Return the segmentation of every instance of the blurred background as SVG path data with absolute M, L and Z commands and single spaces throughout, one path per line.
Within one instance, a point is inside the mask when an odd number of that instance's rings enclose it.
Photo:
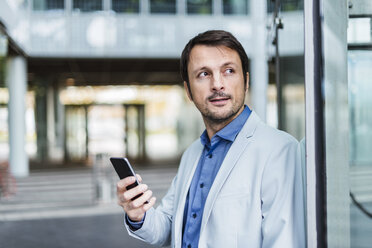
M 20 74 L 20 67 L 25 68 L 22 75 L 25 92 L 20 94 L 24 100 L 25 123 L 23 129 L 26 134 L 25 145 L 30 168 L 48 168 L 56 164 L 60 166 L 72 162 L 81 162 L 88 165 L 91 157 L 99 153 L 126 156 L 132 159 L 143 161 L 163 160 L 176 161 L 187 145 L 199 136 L 204 127 L 198 112 L 193 108 L 185 95 L 179 71 L 179 57 L 187 41 L 200 32 L 210 29 L 224 29 L 233 33 L 242 43 L 250 57 L 254 56 L 253 38 L 255 30 L 249 11 L 250 2 L 243 0 L 210 1 L 198 0 L 186 1 L 164 0 L 41 0 L 17 1 L 4 1 L 1 7 L 4 33 L 10 37 L 8 54 L 12 56 L 18 53 L 20 62 L 12 68 L 7 67 L 9 72 L 13 69 L 16 74 Z M 285 96 L 283 109 L 287 109 L 283 129 L 289 131 L 299 139 L 304 136 L 304 93 L 303 46 L 302 1 L 284 1 L 282 7 L 287 26 L 280 38 L 280 49 L 283 62 L 281 77 L 285 85 L 283 91 Z M 271 125 L 277 126 L 275 75 L 275 65 L 269 61 L 274 48 L 269 37 L 264 37 L 264 56 L 260 59 L 266 63 L 264 70 L 268 71 L 264 81 L 251 82 L 253 89 L 258 84 L 269 85 L 266 94 L 258 97 L 267 99 L 267 116 Z M 0 98 L 1 105 L 0 134 L 1 157 L 9 155 L 7 115 L 8 93 L 3 76 L 1 81 Z M 267 11 L 263 13 L 266 19 L 262 25 L 265 29 L 270 27 L 273 8 L 273 3 L 268 0 Z M 6 74 L 6 57 L 2 57 L 2 75 Z
M 250 87 L 246 102 L 267 124 L 288 132 L 300 141 L 305 138 L 305 89 L 304 0 L 75 0 L 0 0 L 0 153 L 2 192 L 0 196 L 0 225 L 4 227 L 0 235 L 0 242 L 12 247 L 150 247 L 128 238 L 122 224 L 122 211 L 115 203 L 115 185 L 118 180 L 109 163 L 109 156 L 128 157 L 136 169 L 155 192 L 159 203 L 177 170 L 180 157 L 188 145 L 200 136 L 204 128 L 200 114 L 186 96 L 179 71 L 179 58 L 186 42 L 199 33 L 211 29 L 224 29 L 235 35 L 242 44 L 250 59 Z M 348 120 L 345 127 L 349 141 L 347 153 L 350 168 L 343 172 L 348 178 L 355 197 L 367 212 L 372 210 L 371 168 L 372 119 L 370 94 L 371 90 L 371 24 L 372 8 L 367 1 L 348 1 L 349 18 L 330 14 L 335 22 L 341 20 L 348 23 L 347 35 L 348 77 L 348 105 L 343 110 Z M 349 199 L 351 222 L 346 224 L 352 247 L 370 247 L 371 219 Z M 45 231 L 50 234 L 48 240 L 39 238 Z M 68 225 L 75 225 L 79 232 L 68 229 Z M 69 238 L 60 239 L 62 229 Z M 108 235 L 96 235 L 104 232 Z

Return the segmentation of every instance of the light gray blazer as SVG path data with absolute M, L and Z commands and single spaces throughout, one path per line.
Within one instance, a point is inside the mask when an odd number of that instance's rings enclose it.
M 262 122 L 253 110 L 252 112 L 227 154 L 223 162 L 207 197 L 202 219 L 199 243 L 199 248 L 267 247 L 293 247 L 298 248 L 305 247 L 305 236 L 303 186 L 301 171 L 300 152 L 297 141 L 293 137 L 286 133 L 270 127 Z M 130 235 L 152 244 L 167 245 L 178 248 L 182 246 L 182 233 L 183 217 L 186 198 L 191 181 L 203 149 L 200 140 L 196 140 L 183 154 L 178 172 L 168 192 L 157 209 L 148 209 L 142 228 L 134 232 L 127 228 Z

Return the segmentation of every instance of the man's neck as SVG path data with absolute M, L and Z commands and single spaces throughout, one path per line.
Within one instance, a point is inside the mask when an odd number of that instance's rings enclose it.
M 203 117 L 203 120 L 205 124 L 207 133 L 210 141 L 214 135 L 219 131 L 221 130 L 230 123 L 243 112 L 244 108 L 244 104 L 241 109 L 233 116 L 225 121 L 221 122 L 215 122 Z

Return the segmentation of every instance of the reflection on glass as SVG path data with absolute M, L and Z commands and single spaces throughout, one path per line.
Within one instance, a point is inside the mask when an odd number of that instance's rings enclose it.
M 372 215 L 372 154 L 371 150 L 372 144 L 372 99 L 370 96 L 372 92 L 372 51 L 348 51 L 348 58 L 349 96 L 350 139 L 349 150 L 350 164 L 350 190 L 353 198 L 350 209 L 350 227 L 351 247 L 370 247 L 372 240 L 371 234 L 372 226 L 372 222 L 368 214 Z
M 176 11 L 176 1 L 174 0 L 150 0 L 150 9 L 151 13 L 175 13 Z
M 223 13 L 226 14 L 242 15 L 246 15 L 248 13 L 247 8 L 247 1 L 243 0 L 223 0 Z
M 79 11 L 85 12 L 96 11 L 102 10 L 102 0 L 73 0 L 73 9 Z
M 119 0 L 112 0 L 112 10 L 118 13 L 139 13 L 139 0 L 125 0 L 127 1 Z
M 350 140 L 351 144 L 350 149 L 350 162 L 352 166 L 372 166 L 372 155 L 371 151 L 372 139 L 372 100 L 371 96 L 372 90 L 372 84 L 371 80 L 372 76 L 372 51 L 349 51 L 349 92 L 350 128 Z
M 36 10 L 53 10 L 64 9 L 64 0 L 34 0 L 33 3 L 33 9 Z
M 288 132 L 300 141 L 305 135 L 305 93 L 304 84 L 305 83 L 301 82 L 297 84 L 292 84 L 286 85 L 283 89 L 283 97 L 285 100 L 285 116 L 286 120 L 285 127 L 287 132 Z
M 283 121 L 281 129 L 289 133 L 297 139 L 300 140 L 305 136 L 305 83 L 304 60 L 304 56 L 296 56 L 292 57 L 280 57 L 280 72 L 275 72 L 275 64 L 270 64 L 271 70 L 275 73 L 279 73 L 282 95 L 281 109 L 278 111 L 277 98 L 277 87 L 275 84 L 275 74 L 270 77 L 271 82 L 268 87 L 268 95 L 267 117 L 266 119 L 268 124 L 275 127 L 278 127 L 278 113 L 280 113 Z M 301 42 L 300 38 L 292 42 Z
M 211 14 L 212 12 L 212 1 L 210 0 L 187 0 L 187 13 L 192 14 Z

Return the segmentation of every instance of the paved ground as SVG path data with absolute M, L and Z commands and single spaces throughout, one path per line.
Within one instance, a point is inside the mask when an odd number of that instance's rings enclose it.
M 101 248 L 137 248 L 154 247 L 129 237 L 123 226 L 123 214 L 110 214 L 108 215 L 97 215 L 82 217 L 74 217 L 51 219 L 44 219 L 16 221 L 0 222 L 0 246 L 10 248 Z
M 19 248 L 78 248 L 98 248 L 102 247 L 109 248 L 150 248 L 154 247 L 129 237 L 123 226 L 123 215 L 119 207 L 117 213 L 107 213 L 101 207 L 101 214 L 96 209 L 93 214 L 87 213 L 83 214 L 84 208 L 79 209 L 75 209 L 75 213 L 70 217 L 50 218 L 50 216 L 46 218 L 28 220 L 8 221 L 0 221 L 0 247 Z M 372 220 L 367 218 L 359 210 L 352 206 L 351 211 L 351 224 L 352 228 L 351 235 L 351 247 L 356 248 L 370 248 L 372 243 Z M 366 206 L 372 209 L 372 203 Z M 105 207 L 111 210 L 116 207 Z
M 57 170 L 32 172 L 28 178 L 17 179 L 17 194 L 8 198 L 0 198 L 0 221 L 24 220 L 59 217 L 80 216 L 98 214 L 117 213 L 121 210 L 116 204 L 116 185 L 118 177 L 110 166 L 107 172 L 97 173 L 90 169 Z M 144 183 L 148 184 L 150 189 L 153 190 L 155 196 L 160 200 L 165 194 L 177 170 L 174 166 L 169 168 L 145 169 L 140 169 L 136 172 L 142 175 Z
M 117 179 L 115 174 L 110 174 L 103 182 L 112 182 L 108 191 L 95 184 L 103 178 L 90 170 L 78 170 L 33 172 L 29 177 L 18 181 L 18 194 L 10 199 L 0 199 L 0 247 L 13 248 L 67 248 L 82 247 L 97 248 L 102 247 L 113 248 L 117 247 L 132 248 L 153 247 L 129 237 L 123 225 L 123 210 L 116 205 L 113 187 Z M 351 205 L 351 248 L 372 248 L 372 219 L 368 218 L 353 205 Z M 142 175 L 143 179 L 150 187 L 159 200 L 166 192 L 176 172 L 176 168 L 164 168 L 160 169 L 145 169 L 136 171 Z M 362 188 L 353 187 L 368 210 L 372 212 L 372 204 L 369 200 L 369 188 Z M 106 199 L 102 199 L 102 191 L 106 191 Z M 363 178 L 367 176 L 363 173 Z M 360 178 L 356 181 L 360 182 Z M 100 199 L 96 199 L 97 195 Z
M 109 172 L 103 177 L 88 169 L 81 169 L 77 170 L 33 172 L 29 177 L 17 180 L 18 190 L 16 195 L 7 199 L 0 199 L 0 247 L 13 248 L 72 248 L 77 247 L 81 248 L 118 247 L 132 248 L 153 247 L 128 236 L 123 224 L 123 210 L 116 204 L 115 185 L 118 179 L 116 175 Z M 164 196 L 176 172 L 175 166 L 170 168 L 144 169 L 137 171 L 153 191 L 159 200 Z M 101 185 L 96 183 L 100 181 Z

